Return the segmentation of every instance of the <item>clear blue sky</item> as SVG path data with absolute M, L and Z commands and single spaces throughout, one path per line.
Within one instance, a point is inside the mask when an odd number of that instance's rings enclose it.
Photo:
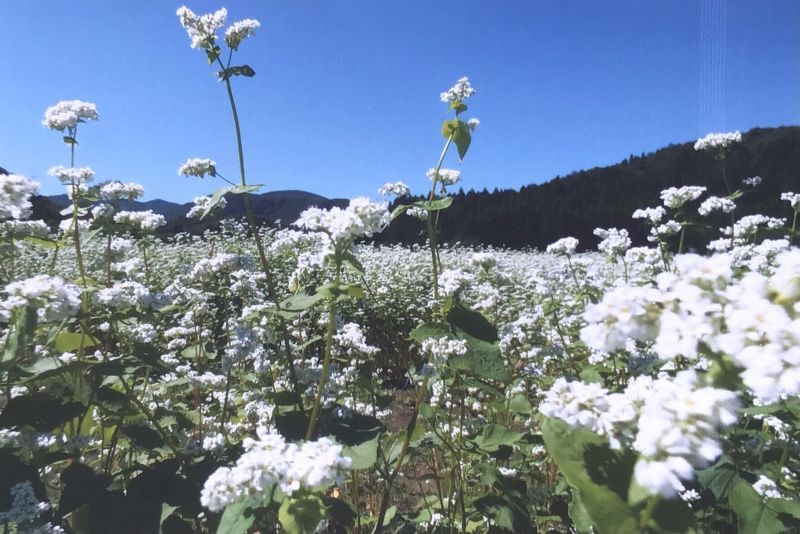
M 482 120 L 461 170 L 464 188 L 515 188 L 652 150 L 717 131 L 800 123 L 800 2 L 793 0 L 534 1 L 524 0 L 443 2 L 438 0 L 232 1 L 221 3 L 202 0 L 186 4 L 198 14 L 227 6 L 230 22 L 247 17 L 260 19 L 263 28 L 240 48 L 237 62 L 251 64 L 258 76 L 234 80 L 241 112 L 250 182 L 266 184 L 267 189 L 303 189 L 331 197 L 374 196 L 384 181 L 404 180 L 418 192 L 426 186 L 425 171 L 434 164 L 443 142 L 438 129 L 447 112 L 438 95 L 465 74 L 477 90 L 467 115 Z M 224 86 L 215 80 L 202 52 L 189 48 L 189 40 L 174 14 L 180 3 L 161 0 L 1 0 L 0 103 L 0 166 L 38 179 L 45 194 L 61 193 L 60 186 L 45 174 L 50 165 L 69 163 L 59 135 L 40 126 L 45 108 L 60 100 L 74 98 L 97 102 L 101 121 L 80 127 L 77 165 L 91 165 L 99 180 L 118 179 L 143 183 L 149 197 L 186 202 L 223 184 L 176 176 L 176 168 L 188 157 L 212 157 L 227 175 L 236 176 L 235 140 Z

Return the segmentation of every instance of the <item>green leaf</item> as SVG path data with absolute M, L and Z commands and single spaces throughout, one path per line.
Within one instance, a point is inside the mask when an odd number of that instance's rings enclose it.
M 99 340 L 85 334 L 72 332 L 61 331 L 56 337 L 55 342 L 55 350 L 58 352 L 73 352 L 78 350 L 82 347 L 84 348 L 96 346 L 100 344 Z
M 136 446 L 147 449 L 155 449 L 163 446 L 164 444 L 158 432 L 148 427 L 141 425 L 121 426 L 121 432 L 127 436 Z
M 34 244 L 41 247 L 51 249 L 56 249 L 60 247 L 59 242 L 52 239 L 29 235 L 30 236 L 25 236 L 24 241 Z
M 279 521 L 284 531 L 289 534 L 311 534 L 315 532 L 318 525 L 326 515 L 326 508 L 324 502 L 319 496 L 311 494 L 300 495 L 285 498 L 281 505 L 278 514 Z
M 571 429 L 562 421 L 546 419 L 542 427 L 543 437 L 548 451 L 569 484 L 578 494 L 581 501 L 595 526 L 601 534 L 608 533 L 618 534 L 639 532 L 637 517 L 619 494 L 622 485 L 626 495 L 632 473 L 632 463 L 629 467 L 626 462 L 611 462 L 604 467 L 606 472 L 610 470 L 615 479 L 604 479 L 601 475 L 597 459 L 590 459 L 591 465 L 587 465 L 587 457 L 591 456 L 590 447 L 612 453 L 603 438 L 589 431 Z M 621 484 L 617 479 L 622 478 Z
M 454 337 L 446 325 L 439 323 L 424 323 L 413 330 L 409 335 L 410 339 L 419 343 L 430 338 L 437 338 L 447 336 Z
M 356 445 L 348 446 L 343 447 L 343 455 L 348 457 L 352 460 L 351 468 L 355 470 L 362 469 L 367 469 L 373 466 L 377 460 L 377 454 L 379 433 L 372 439 Z
M 432 212 L 437 211 L 443 210 L 447 208 L 451 205 L 453 201 L 453 197 L 445 196 L 446 197 L 438 198 L 433 200 L 427 201 L 429 200 L 418 201 L 413 204 L 416 206 Z
M 351 251 L 347 251 L 342 254 L 342 258 L 343 262 L 347 264 L 357 272 L 363 275 L 364 271 L 364 268 L 360 261 L 356 257 Z
M 232 77 L 239 76 L 251 77 L 255 76 L 255 71 L 248 65 L 243 65 L 241 66 L 237 66 L 229 67 L 217 73 L 218 77 L 222 80 L 226 80 Z
M 580 497 L 580 493 L 574 489 L 572 492 L 572 499 L 569 506 L 569 515 L 575 527 L 576 531 L 580 534 L 592 534 L 593 531 L 591 518 L 588 513 Z
M 238 194 L 253 193 L 259 191 L 263 186 L 263 184 L 255 184 L 251 185 L 238 185 L 231 187 L 229 192 L 232 194 Z
M 211 196 L 209 201 L 200 218 L 202 220 L 214 210 L 219 204 L 222 200 L 226 194 L 232 191 L 234 187 L 224 187 L 216 190 Z
M 732 487 L 742 480 L 739 475 L 736 466 L 727 457 L 723 456 L 717 463 L 708 468 L 698 471 L 697 478 L 701 485 L 709 490 L 713 493 L 717 500 L 721 501 L 727 498 Z
M 488 452 L 493 452 L 498 450 L 501 445 L 512 445 L 521 439 L 523 434 L 518 432 L 512 431 L 507 428 L 500 425 L 490 423 L 484 426 L 482 433 L 473 440 L 480 448 Z
M 479 377 L 506 382 L 511 379 L 497 343 L 490 343 L 459 332 L 457 337 L 466 341 L 468 347 L 467 354 L 451 357 L 447 363 L 449 367 L 470 373 Z
M 453 100 L 450 104 L 450 109 L 455 111 L 458 114 L 462 113 L 468 109 L 468 107 L 460 100 Z
M 445 120 L 442 126 L 442 135 L 448 139 L 452 136 L 453 141 L 456 145 L 459 157 L 462 161 L 466 154 L 471 143 L 471 133 L 468 125 L 464 122 L 457 119 Z
M 509 404 L 509 410 L 513 413 L 520 415 L 531 415 L 533 412 L 533 408 L 529 400 L 525 395 L 519 394 L 512 398 Z
M 393 220 L 404 213 L 406 211 L 413 206 L 411 205 L 399 205 L 395 207 L 390 216 L 390 219 Z
M 324 295 L 316 292 L 312 294 L 303 292 L 288 298 L 281 302 L 281 307 L 283 310 L 295 312 L 301 312 L 309 309 L 324 299 Z
M 38 316 L 35 308 L 31 306 L 27 306 L 17 312 L 13 328 L 7 335 L 3 356 L 0 360 L 0 363 L 4 363 L 14 361 L 24 353 L 35 332 Z
M 775 534 L 792 531 L 789 524 L 784 523 L 784 517 L 789 523 L 794 518 L 800 517 L 800 513 L 797 511 L 798 503 L 779 499 L 763 499 L 750 484 L 743 480 L 739 480 L 730 490 L 729 497 L 729 504 L 738 517 L 739 527 L 739 532 L 759 534 Z M 795 528 L 798 523 L 794 522 Z
M 512 532 L 535 532 L 528 513 L 510 500 L 505 496 L 498 496 L 490 495 L 477 499 L 474 503 L 475 509 L 485 517 L 491 520 L 499 526 Z
M 222 516 L 216 534 L 245 534 L 253 524 L 255 517 L 252 513 L 246 514 L 247 504 L 239 502 L 227 506 Z
M 70 136 L 64 136 L 62 141 L 66 144 L 71 145 L 78 145 L 77 141 L 74 137 Z
M 486 342 L 493 343 L 498 340 L 498 331 L 489 321 L 485 316 L 478 312 L 470 309 L 459 302 L 452 306 L 447 315 L 447 321 L 452 325 L 462 330 L 466 333 L 473 337 Z

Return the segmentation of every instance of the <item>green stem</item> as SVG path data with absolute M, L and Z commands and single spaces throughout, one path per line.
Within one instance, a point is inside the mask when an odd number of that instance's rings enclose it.
M 333 349 L 333 341 L 336 323 L 336 296 L 334 295 L 329 304 L 325 351 L 322 369 L 317 391 L 305 438 L 307 441 L 312 439 L 314 432 L 317 419 L 321 408 L 322 398 L 328 378 Z M 334 287 L 338 289 L 341 277 L 341 262 L 337 260 L 335 271 Z

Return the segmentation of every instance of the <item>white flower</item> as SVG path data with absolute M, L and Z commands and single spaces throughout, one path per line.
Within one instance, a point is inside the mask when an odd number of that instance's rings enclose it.
M 796 210 L 800 210 L 800 193 L 786 192 L 781 194 L 780 199 L 781 200 L 789 202 L 792 208 Z
M 80 291 L 78 287 L 64 282 L 61 278 L 44 275 L 37 275 L 31 278 L 10 283 L 5 287 L 4 292 L 7 296 L 0 304 L 0 317 L 7 321 L 10 316 L 11 312 L 26 306 L 36 309 L 40 320 L 45 321 L 57 321 L 74 315 L 80 307 Z
M 735 210 L 736 204 L 730 199 L 711 196 L 704 200 L 700 205 L 697 212 L 702 216 L 706 216 L 715 211 L 721 211 L 724 213 L 730 213 Z
M 87 183 L 92 181 L 94 174 L 93 170 L 89 167 L 75 168 L 69 168 L 61 166 L 54 166 L 48 170 L 48 175 L 58 178 L 65 185 L 82 187 Z
M 32 205 L 28 198 L 38 193 L 39 184 L 21 175 L 10 174 L 8 175 L 0 175 L 0 218 L 24 219 L 30 216 Z
M 206 480 L 201 495 L 201 504 L 212 511 L 220 511 L 230 504 L 248 500 L 261 501 L 276 485 L 288 496 L 299 490 L 320 491 L 343 482 L 345 472 L 350 469 L 351 459 L 342 456 L 342 446 L 327 438 L 295 444 L 286 442 L 282 436 L 259 428 L 258 439 L 246 438 L 243 443 L 245 452 L 231 468 L 225 467 L 218 469 Z
M 479 119 L 475 118 L 470 118 L 472 119 L 467 120 L 467 125 L 471 132 L 473 132 L 477 129 L 480 124 L 480 123 Z
M 434 365 L 439 366 L 445 363 L 450 357 L 462 355 L 466 353 L 468 349 L 467 344 L 465 340 L 447 338 L 446 336 L 439 338 L 431 338 L 424 340 L 421 344 L 421 352 L 430 356 Z
M 69 100 L 67 101 L 61 101 L 47 109 L 42 124 L 48 128 L 59 131 L 75 128 L 79 122 L 91 120 L 96 120 L 99 118 L 95 104 L 78 100 Z
M 698 139 L 694 145 L 694 149 L 699 151 L 701 150 L 724 149 L 735 143 L 741 142 L 742 136 L 738 130 L 730 133 L 708 133 L 705 137 Z
M 406 184 L 401 181 L 392 183 L 388 182 L 381 187 L 377 192 L 383 196 L 391 196 L 404 197 L 410 195 L 410 188 Z
M 207 209 L 211 201 L 211 196 L 202 196 L 200 197 L 195 197 L 193 201 L 195 205 L 188 211 L 186 217 L 200 219 Z M 221 211 L 227 206 L 227 200 L 222 196 L 209 214 Z
M 441 101 L 447 103 L 457 101 L 462 101 L 470 97 L 475 94 L 475 90 L 472 87 L 467 77 L 462 77 L 457 81 L 455 85 L 446 91 L 440 94 Z
M 698 198 L 706 191 L 707 187 L 697 186 L 683 186 L 679 188 L 671 187 L 661 191 L 660 196 L 665 206 L 672 209 L 677 209 L 683 206 L 688 201 L 696 200 Z
M 666 212 L 664 208 L 660 206 L 653 208 L 649 208 L 639 209 L 635 210 L 632 216 L 633 219 L 647 219 L 650 223 L 655 224 L 661 221 L 661 219 L 665 216 Z
M 753 485 L 754 490 L 765 499 L 781 499 L 783 497 L 776 483 L 772 480 L 761 474 L 758 480 Z
M 440 168 L 437 175 L 436 169 L 430 168 L 426 174 L 431 181 L 435 181 L 444 185 L 454 185 L 460 181 L 461 171 L 456 170 Z
M 190 158 L 178 168 L 178 175 L 189 176 L 203 177 L 207 174 L 211 176 L 216 176 L 216 162 L 213 160 L 205 158 Z
M 627 249 L 631 247 L 631 242 L 628 231 L 625 229 L 612 228 L 608 229 L 596 228 L 593 233 L 602 239 L 598 245 L 598 249 L 605 253 L 608 257 L 612 258 L 616 256 L 623 255 Z
M 99 192 L 100 199 L 111 202 L 123 199 L 130 201 L 136 200 L 144 194 L 144 189 L 140 184 L 134 183 L 125 183 L 118 181 L 111 181 L 101 186 Z
M 743 183 L 745 186 L 752 187 L 756 187 L 761 184 L 763 180 L 760 176 L 754 176 L 743 179 Z
M 346 246 L 359 237 L 372 235 L 383 230 L 389 223 L 388 203 L 384 202 L 373 202 L 365 197 L 359 197 L 351 200 L 347 208 L 334 207 L 328 210 L 313 207 L 303 211 L 294 225 L 300 228 L 312 231 L 320 231 L 329 235 L 336 247 Z
M 225 40 L 229 47 L 234 50 L 237 50 L 241 42 L 246 38 L 254 34 L 257 28 L 260 28 L 260 22 L 254 19 L 245 19 L 234 23 L 225 31 Z
M 216 38 L 216 32 L 224 26 L 227 16 L 227 10 L 222 8 L 214 13 L 200 16 L 197 15 L 184 5 L 175 12 L 181 24 L 191 39 L 191 48 L 203 48 L 208 49 L 214 46 Z
M 145 232 L 152 232 L 161 226 L 166 225 L 166 219 L 162 215 L 153 213 L 152 209 L 144 211 L 121 211 L 114 215 L 114 222 L 140 229 Z
M 552 254 L 570 256 L 574 254 L 579 243 L 578 239 L 571 237 L 564 237 L 547 246 L 546 252 Z
M 134 281 L 124 281 L 122 282 L 117 282 L 110 287 L 102 289 L 94 295 L 95 302 L 104 306 L 112 308 L 122 308 L 138 306 L 141 307 L 146 307 L 150 305 L 152 298 L 150 291 L 146 286 Z

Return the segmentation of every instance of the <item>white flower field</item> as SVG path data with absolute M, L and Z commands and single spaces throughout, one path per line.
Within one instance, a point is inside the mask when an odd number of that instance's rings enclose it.
M 783 193 L 786 218 L 737 214 L 736 201 L 758 184 L 727 176 L 724 158 L 741 134 L 708 134 L 694 148 L 718 162 L 727 197 L 708 196 L 705 187 L 670 188 L 631 215 L 631 225 L 648 225 L 650 246 L 633 248 L 626 229 L 598 228 L 596 244 L 565 236 L 542 252 L 480 249 L 438 243 L 439 214 L 454 202 L 447 190 L 462 180 L 460 171 L 441 167 L 450 150 L 465 158 L 479 125 L 466 106 L 476 91 L 465 76 L 439 96 L 449 115 L 442 127 L 443 149 L 431 153 L 430 190 L 413 194 L 403 182 L 385 184 L 379 192 L 397 202 L 354 198 L 346 208 L 308 209 L 287 228 L 257 227 L 247 196 L 260 188 L 248 183 L 233 87 L 255 71 L 231 61 L 261 25 L 250 18 L 227 26 L 225 9 L 200 17 L 184 6 L 176 13 L 192 42 L 226 87 L 236 131 L 240 169 L 219 169 L 212 159 L 193 158 L 180 165 L 179 175 L 227 182 L 213 194 L 196 199 L 190 218 L 216 218 L 229 195 L 242 195 L 248 217 L 200 235 L 156 236 L 164 216 L 119 208 L 145 193 L 138 183 L 94 182 L 91 167 L 74 167 L 80 133 L 101 118 L 102 104 L 65 100 L 46 110 L 43 125 L 54 131 L 51 175 L 65 186 L 71 200 L 59 229 L 29 218 L 37 183 L 21 175 L 0 175 L 0 531 L 34 533 L 270 533 L 732 532 L 775 533 L 800 530 L 800 302 L 799 193 Z M 398 218 L 420 218 L 428 239 L 422 247 L 376 246 L 368 241 Z M 684 236 L 700 220 L 719 228 L 718 238 L 694 253 L 684 251 Z

